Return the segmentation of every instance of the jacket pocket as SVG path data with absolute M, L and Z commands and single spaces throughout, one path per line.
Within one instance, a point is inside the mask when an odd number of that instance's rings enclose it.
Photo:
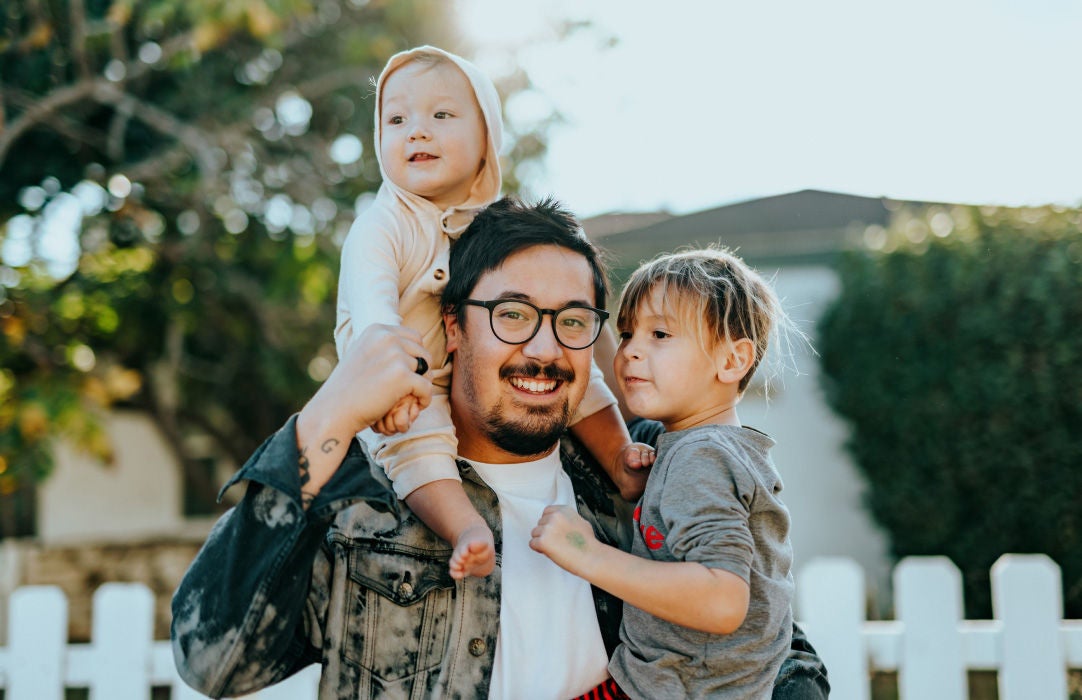
M 393 683 L 439 667 L 445 655 L 456 586 L 446 569 L 450 551 L 417 550 L 376 541 L 351 548 L 349 554 L 349 609 L 342 632 L 344 656 L 384 683 Z

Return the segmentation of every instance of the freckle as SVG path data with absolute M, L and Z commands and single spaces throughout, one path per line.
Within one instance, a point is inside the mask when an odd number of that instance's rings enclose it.
M 567 539 L 571 545 L 581 550 L 585 549 L 586 541 L 584 536 L 580 533 L 576 532 L 572 532 L 567 535 Z

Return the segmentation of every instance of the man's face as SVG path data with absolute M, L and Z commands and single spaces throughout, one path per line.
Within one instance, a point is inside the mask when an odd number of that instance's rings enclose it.
M 451 394 L 452 413 L 462 457 L 490 463 L 508 463 L 549 453 L 570 422 L 589 381 L 592 348 L 571 351 L 558 343 L 552 329 L 551 316 L 544 316 L 538 333 L 528 342 L 516 346 L 502 342 L 491 331 L 488 309 L 466 305 L 459 316 L 445 315 L 448 351 L 454 353 Z M 517 299 L 528 301 L 540 308 L 560 309 L 570 304 L 595 305 L 592 269 L 585 257 L 576 252 L 553 245 L 538 245 L 518 251 L 503 262 L 502 266 L 481 276 L 469 297 L 476 300 Z

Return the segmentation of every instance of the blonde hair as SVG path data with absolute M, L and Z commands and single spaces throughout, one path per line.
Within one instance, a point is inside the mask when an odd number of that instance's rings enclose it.
M 616 325 L 622 330 L 632 327 L 644 304 L 650 304 L 652 293 L 656 290 L 665 308 L 654 310 L 670 317 L 695 334 L 702 349 L 709 354 L 720 347 L 732 353 L 734 341 L 746 338 L 751 341 L 755 354 L 749 369 L 739 382 L 738 391 L 744 393 L 779 328 L 791 329 L 791 324 L 771 286 L 739 257 L 725 249 L 713 247 L 666 254 L 642 265 L 631 276 L 622 291 Z

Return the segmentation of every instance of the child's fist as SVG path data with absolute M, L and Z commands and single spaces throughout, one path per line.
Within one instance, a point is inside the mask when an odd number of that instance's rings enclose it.
M 643 493 L 650 469 L 656 458 L 656 450 L 649 445 L 642 443 L 629 443 L 621 451 L 618 457 L 619 463 L 615 465 L 614 473 L 616 477 L 614 481 L 621 495 L 626 500 L 635 502 Z
M 394 407 L 371 426 L 374 431 L 383 435 L 392 435 L 407 431 L 412 423 L 417 417 L 421 409 L 420 401 L 413 394 L 402 397 Z

